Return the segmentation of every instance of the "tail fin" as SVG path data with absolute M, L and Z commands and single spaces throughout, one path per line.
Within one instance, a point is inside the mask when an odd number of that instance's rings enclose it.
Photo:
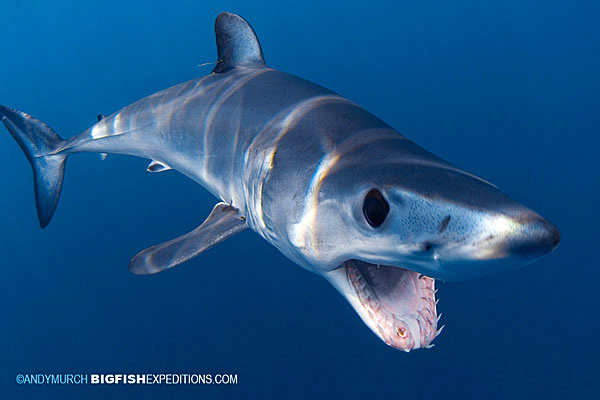
M 66 155 L 60 154 L 52 154 L 65 142 L 49 126 L 25 113 L 5 107 L 0 105 L 0 118 L 26 155 L 32 166 L 34 177 L 34 185 L 37 210 L 40 225 L 43 229 L 48 225 L 55 211 L 59 198 L 63 181 Z

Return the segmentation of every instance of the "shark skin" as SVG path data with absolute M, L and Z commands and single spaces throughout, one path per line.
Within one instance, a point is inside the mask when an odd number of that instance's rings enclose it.
M 411 141 L 360 106 L 319 85 L 266 66 L 261 46 L 252 27 L 241 17 L 231 13 L 220 13 L 215 24 L 218 60 L 212 73 L 150 95 L 108 116 L 99 116 L 97 124 L 65 141 L 46 124 L 22 112 L 0 105 L 0 118 L 32 163 L 38 215 L 42 229 L 50 222 L 58 203 L 67 155 L 75 153 L 126 154 L 150 159 L 149 172 L 174 169 L 200 184 L 221 200 L 204 223 L 185 235 L 142 251 L 130 261 L 130 270 L 137 275 L 152 274 L 177 266 L 240 231 L 252 229 L 297 264 L 326 278 L 346 298 L 369 328 L 388 345 L 405 351 L 432 346 L 431 341 L 439 334 L 435 280 L 464 280 L 524 265 L 555 249 L 561 237 L 557 228 L 538 214 L 504 195 L 492 184 L 437 157 Z

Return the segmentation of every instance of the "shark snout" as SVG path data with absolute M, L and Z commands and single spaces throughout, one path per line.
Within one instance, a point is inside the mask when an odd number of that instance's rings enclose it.
M 556 226 L 533 212 L 528 212 L 516 218 L 517 224 L 517 228 L 506 239 L 503 244 L 498 250 L 508 256 L 520 257 L 528 259 L 534 259 L 540 257 L 556 248 L 560 240 L 560 233 Z
M 415 263 L 424 266 L 418 271 L 441 280 L 458 280 L 469 279 L 497 272 L 501 270 L 512 269 L 529 264 L 556 248 L 560 240 L 560 233 L 557 227 L 536 213 L 522 206 L 517 206 L 503 212 L 473 214 L 464 213 L 465 219 L 456 221 L 452 220 L 444 231 L 440 233 L 438 241 L 423 242 L 419 248 L 413 252 Z

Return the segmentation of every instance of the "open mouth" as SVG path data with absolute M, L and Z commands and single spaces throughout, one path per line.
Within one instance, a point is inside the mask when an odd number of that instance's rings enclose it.
M 343 264 L 348 281 L 355 292 L 357 298 L 364 310 L 357 310 L 361 316 L 374 332 L 388 345 L 407 352 L 412 349 L 433 347 L 432 342 L 442 329 L 437 329 L 439 317 L 436 310 L 435 283 L 434 279 L 404 268 L 372 264 L 357 260 L 349 260 Z

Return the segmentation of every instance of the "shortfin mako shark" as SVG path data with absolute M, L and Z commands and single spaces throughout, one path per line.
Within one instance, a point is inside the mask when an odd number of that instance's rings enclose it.
M 434 280 L 464 280 L 529 263 L 557 247 L 560 236 L 556 227 L 534 212 L 507 197 L 492 184 L 433 155 L 355 103 L 307 80 L 267 67 L 256 33 L 242 17 L 231 13 L 219 14 L 215 26 L 218 60 L 211 74 L 155 93 L 108 116 L 99 116 L 96 125 L 65 141 L 46 124 L 22 112 L 0 105 L 0 118 L 32 164 L 37 212 L 42 229 L 47 226 L 55 212 L 62 186 L 66 157 L 72 153 L 86 152 L 126 154 L 150 159 L 149 172 L 173 169 L 196 181 L 221 200 L 201 226 L 179 238 L 145 249 L 131 260 L 129 267 L 134 274 L 153 274 L 177 266 L 242 230 L 252 229 L 297 264 L 326 278 L 346 298 L 366 324 L 386 344 L 405 351 L 429 346 L 439 332 Z

